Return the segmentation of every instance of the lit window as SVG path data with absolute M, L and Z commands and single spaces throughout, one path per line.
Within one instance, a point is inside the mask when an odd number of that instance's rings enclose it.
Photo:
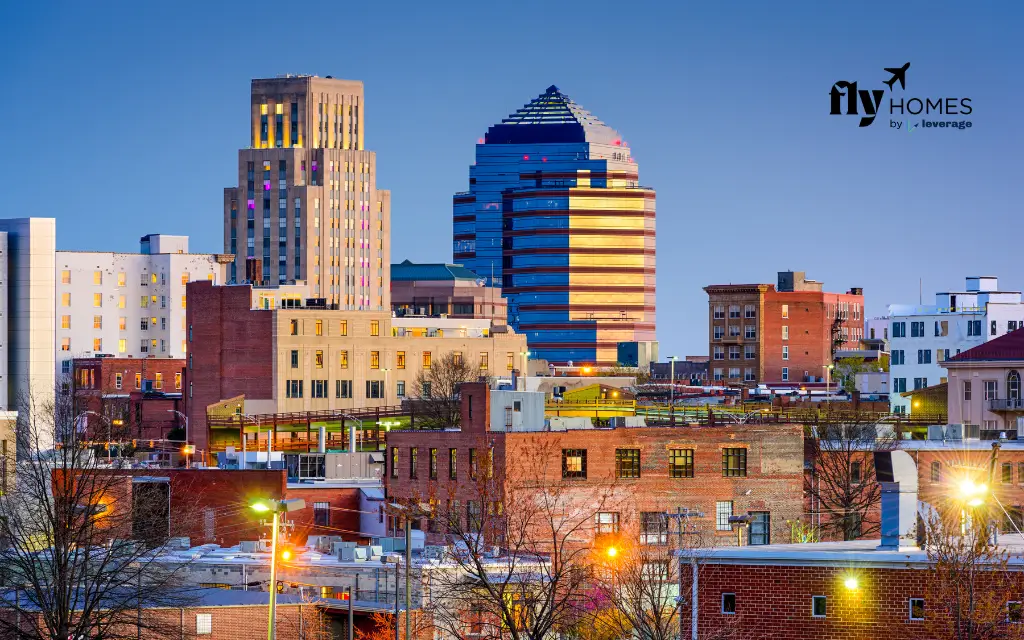
M 315 364 L 316 368 L 321 369 L 323 368 L 324 354 L 322 350 L 316 350 L 315 353 Z
M 124 309 L 126 306 L 125 297 L 124 295 L 120 295 L 118 301 L 118 308 Z
M 123 385 L 123 373 L 119 372 L 115 374 L 115 385 L 116 389 L 122 389 Z
M 370 323 L 370 336 L 379 336 L 380 329 L 378 320 L 372 320 Z
M 158 278 L 156 273 L 155 272 L 151 274 L 151 281 L 154 285 L 155 284 L 158 282 Z
M 489 354 L 486 352 L 482 352 L 480 356 L 480 370 L 487 370 L 489 367 Z
M 396 369 L 406 369 L 405 353 L 404 351 L 398 351 L 396 354 Z
M 155 377 L 154 388 L 157 390 L 163 390 L 163 373 L 159 372 L 155 372 Z
M 722 450 L 722 469 L 723 477 L 747 477 L 747 448 L 726 448 Z
M 184 295 L 182 295 L 181 300 L 181 307 L 182 309 L 186 309 L 186 296 Z
M 347 369 L 349 365 L 348 351 L 346 350 L 340 352 L 340 368 Z
M 787 304 L 783 304 L 781 308 L 782 312 L 782 318 L 789 318 L 789 305 Z
M 584 449 L 562 449 L 562 478 L 570 478 L 587 479 L 587 451 Z
M 102 316 L 100 315 L 95 315 L 94 318 L 94 329 L 102 329 Z
M 61 345 L 61 350 L 64 351 L 70 351 L 70 338 L 62 338 Z
M 135 376 L 135 388 L 137 389 L 141 389 L 142 385 L 142 377 L 141 373 L 136 373 Z
M 339 326 L 339 336 L 348 336 L 348 324 L 346 320 L 341 320 Z
M 424 351 L 422 358 L 422 367 L 425 369 L 430 369 L 431 365 L 431 351 Z
M 93 345 L 93 351 L 96 352 L 101 352 L 102 350 L 102 339 L 100 338 L 94 338 Z
M 183 272 L 183 273 L 181 277 L 181 281 L 182 285 L 186 285 L 190 280 L 190 274 L 187 272 Z
M 94 307 L 101 307 L 102 305 L 102 294 L 98 293 L 96 293 L 93 297 L 93 301 Z
M 66 292 L 61 294 L 61 301 L 62 307 L 69 307 L 71 303 L 71 294 Z
M 62 284 L 70 284 L 71 280 L 70 270 L 62 270 L 61 275 L 61 280 Z
M 119 339 L 118 344 L 118 352 L 121 353 L 126 353 L 127 349 L 127 340 L 125 339 Z
M 94 284 L 97 285 L 101 285 L 102 283 L 102 271 L 94 271 Z
M 379 351 L 371 351 L 370 356 L 370 369 L 379 369 L 380 360 L 380 356 Z
M 196 614 L 196 635 L 208 635 L 212 634 L 212 614 Z
M 118 287 L 122 287 L 126 286 L 126 275 L 123 271 L 118 273 L 118 278 L 117 283 Z
M 61 315 L 61 329 L 70 329 L 70 315 Z

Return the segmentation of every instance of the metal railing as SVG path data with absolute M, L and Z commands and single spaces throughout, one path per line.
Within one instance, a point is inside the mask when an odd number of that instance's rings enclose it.
M 1018 398 L 1010 398 L 1006 399 L 988 399 L 988 411 L 1024 411 L 1024 399 Z

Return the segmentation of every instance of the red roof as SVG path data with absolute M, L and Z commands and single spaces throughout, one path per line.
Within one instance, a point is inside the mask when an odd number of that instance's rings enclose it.
M 1024 329 L 1018 329 L 1002 336 L 972 348 L 949 359 L 951 361 L 961 362 L 966 361 L 1009 361 L 1024 360 Z

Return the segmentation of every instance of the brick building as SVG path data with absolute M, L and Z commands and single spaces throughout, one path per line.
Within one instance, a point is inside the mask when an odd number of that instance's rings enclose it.
M 831 364 L 836 350 L 857 348 L 863 335 L 863 290 L 854 287 L 844 294 L 824 292 L 822 283 L 806 279 L 803 271 L 778 273 L 778 284 L 744 284 L 710 285 L 704 288 L 709 297 L 709 336 L 710 378 L 717 384 L 754 384 L 768 382 L 812 382 L 825 379 L 826 373 L 823 368 Z
M 208 282 L 193 282 L 188 285 L 190 305 L 187 312 L 189 357 L 186 364 L 186 404 L 191 438 L 198 450 L 209 450 L 208 408 L 228 398 L 244 397 L 245 413 L 301 413 L 399 405 L 407 398 L 420 396 L 416 377 L 450 351 L 484 376 L 507 376 L 523 359 L 527 340 L 503 324 L 498 326 L 485 319 L 395 318 L 390 311 L 346 311 L 330 309 L 319 301 L 273 288 L 254 288 L 250 285 L 214 286 Z M 232 431 L 229 438 L 237 438 L 237 431 Z
M 118 438 L 147 440 L 165 438 L 170 430 L 184 424 L 176 412 L 184 410 L 182 395 L 184 358 L 125 358 L 99 357 L 95 358 L 77 358 L 73 360 L 72 378 L 65 390 L 73 392 L 75 413 L 91 412 L 81 417 L 80 428 L 85 428 L 98 439 L 106 439 L 108 426 L 105 421 L 121 421 L 120 427 L 115 430 Z
M 751 517 L 750 541 L 758 545 L 789 536 L 788 520 L 799 519 L 803 509 L 803 430 L 797 425 L 736 425 L 725 427 L 586 428 L 582 423 L 575 429 L 557 431 L 547 427 L 542 419 L 524 420 L 522 416 L 537 415 L 531 404 L 544 401 L 541 393 L 493 391 L 480 382 L 462 386 L 462 428 L 439 431 L 391 431 L 387 437 L 387 488 L 389 499 L 405 500 L 443 493 L 443 498 L 465 504 L 469 515 L 476 509 L 480 494 L 474 475 L 492 454 L 495 485 L 507 487 L 517 480 L 505 474 L 507 469 L 541 451 L 554 458 L 543 466 L 546 481 L 579 497 L 569 502 L 585 502 L 597 491 L 608 492 L 606 511 L 596 515 L 589 537 L 599 532 L 635 536 L 648 544 L 668 544 L 669 524 L 666 514 L 683 508 L 704 513 L 693 522 L 713 533 L 720 544 L 733 544 L 737 536 L 727 518 L 748 513 Z M 428 541 L 435 536 L 428 521 Z

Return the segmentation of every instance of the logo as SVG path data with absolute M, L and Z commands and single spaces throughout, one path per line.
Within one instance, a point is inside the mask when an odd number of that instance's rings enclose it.
M 898 82 L 900 93 L 905 92 L 907 83 L 906 74 L 912 63 L 908 62 L 900 67 L 883 68 L 890 76 L 888 80 L 884 80 L 880 83 L 887 87 L 889 92 L 888 109 L 891 116 L 910 117 L 923 116 L 918 120 L 890 120 L 890 128 L 909 132 L 919 129 L 935 128 L 966 129 L 972 126 L 971 120 L 957 119 L 938 119 L 939 116 L 964 116 L 972 114 L 971 98 L 965 97 L 956 98 L 948 97 L 894 97 L 895 86 Z M 834 83 L 830 91 L 830 115 L 848 115 L 859 116 L 859 128 L 867 127 L 873 124 L 876 118 L 887 106 L 883 103 L 887 89 L 883 88 L 860 88 L 857 81 L 840 80 Z

